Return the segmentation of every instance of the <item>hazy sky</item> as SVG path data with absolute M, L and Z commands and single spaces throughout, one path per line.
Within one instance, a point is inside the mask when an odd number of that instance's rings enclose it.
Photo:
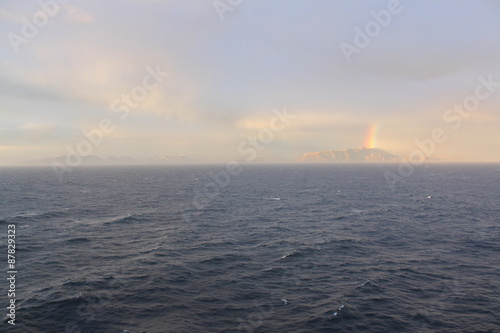
M 158 154 L 175 155 L 184 154 L 208 161 L 224 161 L 238 156 L 237 146 L 269 127 L 276 107 L 296 116 L 259 153 L 276 159 L 295 160 L 305 152 L 360 147 L 369 143 L 395 154 L 406 155 L 418 147 L 414 141 L 429 139 L 434 128 L 443 128 L 448 138 L 437 145 L 433 157 L 449 160 L 500 161 L 500 83 L 479 87 L 481 79 L 500 82 L 500 1 L 403 1 L 397 6 L 389 1 L 280 0 L 216 0 L 181 0 L 59 1 L 67 3 L 57 10 L 52 6 L 44 10 L 37 1 L 1 0 L 0 5 L 0 164 L 66 154 L 67 147 L 76 147 L 85 137 L 82 131 L 98 128 L 103 118 L 110 119 L 115 129 L 103 135 L 103 141 L 93 147 L 92 155 L 129 155 L 139 159 Z M 112 111 L 114 101 L 134 90 L 137 96 L 146 91 L 147 95 L 124 116 Z M 478 89 L 483 97 L 467 116 L 448 110 L 477 94 Z M 170 73 L 154 88 L 151 78 L 147 79 L 150 90 L 143 89 L 143 78 L 149 74 L 147 69 Z M 370 36 L 359 37 L 358 29 L 369 31 Z M 357 52 L 344 55 L 347 44 Z M 373 15 L 383 10 L 378 24 Z

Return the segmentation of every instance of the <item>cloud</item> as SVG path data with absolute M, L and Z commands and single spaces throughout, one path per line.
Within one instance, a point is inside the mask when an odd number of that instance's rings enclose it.
M 19 146 L 29 145 L 30 146 L 41 146 L 53 144 L 57 142 L 61 142 L 73 140 L 79 134 L 77 129 L 62 126 L 53 124 L 28 122 L 14 128 L 0 129 L 0 144 L 4 145 Z
M 3 7 L 0 7 L 0 21 L 6 21 L 16 23 L 22 23 L 23 16 L 22 16 L 20 12 L 9 9 L 9 10 Z
M 18 127 L 18 129 L 26 131 L 40 131 L 49 132 L 54 130 L 56 126 L 52 125 L 29 122 Z
M 89 13 L 80 8 L 75 7 L 66 5 L 65 7 L 64 5 L 65 15 L 66 19 L 70 22 L 77 23 L 87 23 L 91 22 L 95 20 L 95 17 Z
M 460 2 L 454 7 L 445 2 L 426 1 L 405 3 L 405 10 L 348 65 L 338 48 L 339 41 L 352 39 L 354 26 L 361 26 L 371 19 L 369 11 L 384 9 L 388 1 L 358 2 L 300 1 L 284 7 L 279 0 L 248 1 L 231 12 L 225 22 L 221 22 L 210 1 L 157 1 L 153 0 L 105 1 L 88 0 L 62 7 L 60 14 L 16 54 L 9 49 L 0 51 L 0 97 L 3 107 L 2 117 L 9 124 L 0 136 L 8 142 L 27 145 L 65 143 L 81 135 L 81 125 L 91 126 L 108 113 L 110 103 L 140 84 L 148 66 L 158 66 L 171 74 L 160 87 L 150 93 L 118 128 L 111 142 L 124 151 L 134 142 L 132 153 L 152 150 L 139 148 L 158 142 L 154 147 L 193 155 L 206 153 L 208 146 L 212 154 L 222 156 L 241 139 L 267 126 L 273 108 L 285 105 L 298 117 L 276 140 L 276 145 L 293 156 L 311 150 L 348 148 L 362 144 L 367 126 L 373 122 L 381 123 L 381 148 L 402 150 L 435 126 L 447 108 L 463 99 L 475 87 L 478 76 L 496 72 L 500 69 L 498 39 L 500 35 L 500 24 L 495 15 L 500 7 L 492 2 Z M 11 0 L 8 6 L 0 6 L 1 23 L 17 32 L 21 32 L 23 15 L 29 18 L 41 7 L 36 3 L 29 5 Z M 467 121 L 480 127 L 498 123 L 491 109 L 479 111 Z M 490 105 L 498 105 L 498 99 L 491 97 Z M 134 140 L 124 140 L 132 132 Z

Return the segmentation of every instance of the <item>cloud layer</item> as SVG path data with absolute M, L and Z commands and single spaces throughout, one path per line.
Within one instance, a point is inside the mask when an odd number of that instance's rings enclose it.
M 426 138 L 434 127 L 443 125 L 444 111 L 474 92 L 479 77 L 491 75 L 500 82 L 500 20 L 500 4 L 492 1 L 400 1 L 401 11 L 348 63 L 339 45 L 343 42 L 355 45 L 357 27 L 363 31 L 375 14 L 388 8 L 389 1 L 296 1 L 285 4 L 276 0 L 245 1 L 225 13 L 222 22 L 211 1 L 188 0 L 184 1 L 70 1 L 39 27 L 35 36 L 18 45 L 17 54 L 12 46 L 12 33 L 22 37 L 26 20 L 33 22 L 44 10 L 37 2 L 29 3 L 10 0 L 0 3 L 0 30 L 3 37 L 0 52 L 0 154 L 2 163 L 65 154 L 65 145 L 73 145 L 82 139 L 82 130 L 95 128 L 102 118 L 116 116 L 109 107 L 115 99 L 131 94 L 142 81 L 148 67 L 158 66 L 169 74 L 168 78 L 135 107 L 124 121 L 116 121 L 116 128 L 94 152 L 99 155 L 127 155 L 142 157 L 157 154 L 186 154 L 207 161 L 223 161 L 234 156 L 239 142 L 266 126 L 274 108 L 286 106 L 297 118 L 266 147 L 265 154 L 286 160 L 294 160 L 304 152 L 331 149 L 341 149 L 362 146 L 369 125 L 377 124 L 379 147 L 404 156 L 415 148 L 415 140 Z M 498 105 L 500 101 L 500 89 L 479 106 L 472 116 L 437 149 L 435 157 L 452 160 L 500 161 Z

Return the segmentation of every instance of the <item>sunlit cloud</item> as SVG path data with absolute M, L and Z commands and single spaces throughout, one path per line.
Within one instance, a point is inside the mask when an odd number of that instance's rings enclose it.
M 66 5 L 64 8 L 66 12 L 66 19 L 71 22 L 78 23 L 86 23 L 94 21 L 96 19 L 91 14 L 85 11 L 80 8 L 75 7 Z
M 84 128 L 93 128 L 103 117 L 112 116 L 110 104 L 142 82 L 146 66 L 159 66 L 170 75 L 159 88 L 151 92 L 107 138 L 106 144 L 96 148 L 95 154 L 109 154 L 118 151 L 132 155 L 182 153 L 194 156 L 212 156 L 214 160 L 231 157 L 240 141 L 267 126 L 273 108 L 286 104 L 297 117 L 267 149 L 270 155 L 281 155 L 291 160 L 309 151 L 375 146 L 403 156 L 414 148 L 415 140 L 427 137 L 433 128 L 443 126 L 443 113 L 473 91 L 479 75 L 492 75 L 500 82 L 500 46 L 496 42 L 500 36 L 500 24 L 494 14 L 500 7 L 492 2 L 461 2 L 453 6 L 430 1 L 413 2 L 351 63 L 347 65 L 337 45 L 342 41 L 352 39 L 353 27 L 363 25 L 370 11 L 385 6 L 386 2 L 357 3 L 348 1 L 327 3 L 300 2 L 284 8 L 273 1 L 246 2 L 223 24 L 209 2 L 181 1 L 131 0 L 102 2 L 96 1 L 76 2 L 63 6 L 59 15 L 16 54 L 8 48 L 1 51 L 3 61 L 0 65 L 0 97 L 2 101 L 2 145 L 37 146 L 45 153 L 64 154 L 64 146 L 78 140 Z M 495 150 L 495 128 L 499 120 L 495 107 L 500 101 L 500 90 L 465 121 L 461 134 L 450 133 L 450 139 L 435 152 L 440 156 L 461 156 L 488 159 L 493 155 L 486 150 L 475 148 L 487 132 L 492 139 L 483 144 Z M 32 17 L 41 7 L 7 0 L 0 5 L 0 18 L 7 31 L 22 32 L 23 17 Z M 31 154 L 13 154 L 3 151 L 2 161 L 29 159 Z M 450 17 L 434 14 L 444 10 L 450 13 Z M 456 25 L 458 21 L 479 23 Z
M 19 11 L 15 12 L 6 8 L 4 8 L 0 7 L 0 21 L 7 21 L 15 23 L 22 23 L 23 16 L 18 12 Z

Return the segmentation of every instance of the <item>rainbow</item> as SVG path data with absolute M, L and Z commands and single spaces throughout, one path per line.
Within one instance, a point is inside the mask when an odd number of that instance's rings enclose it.
M 376 137 L 378 129 L 378 125 L 374 124 L 372 124 L 368 127 L 364 143 L 364 147 L 369 148 L 375 148 L 376 146 Z

